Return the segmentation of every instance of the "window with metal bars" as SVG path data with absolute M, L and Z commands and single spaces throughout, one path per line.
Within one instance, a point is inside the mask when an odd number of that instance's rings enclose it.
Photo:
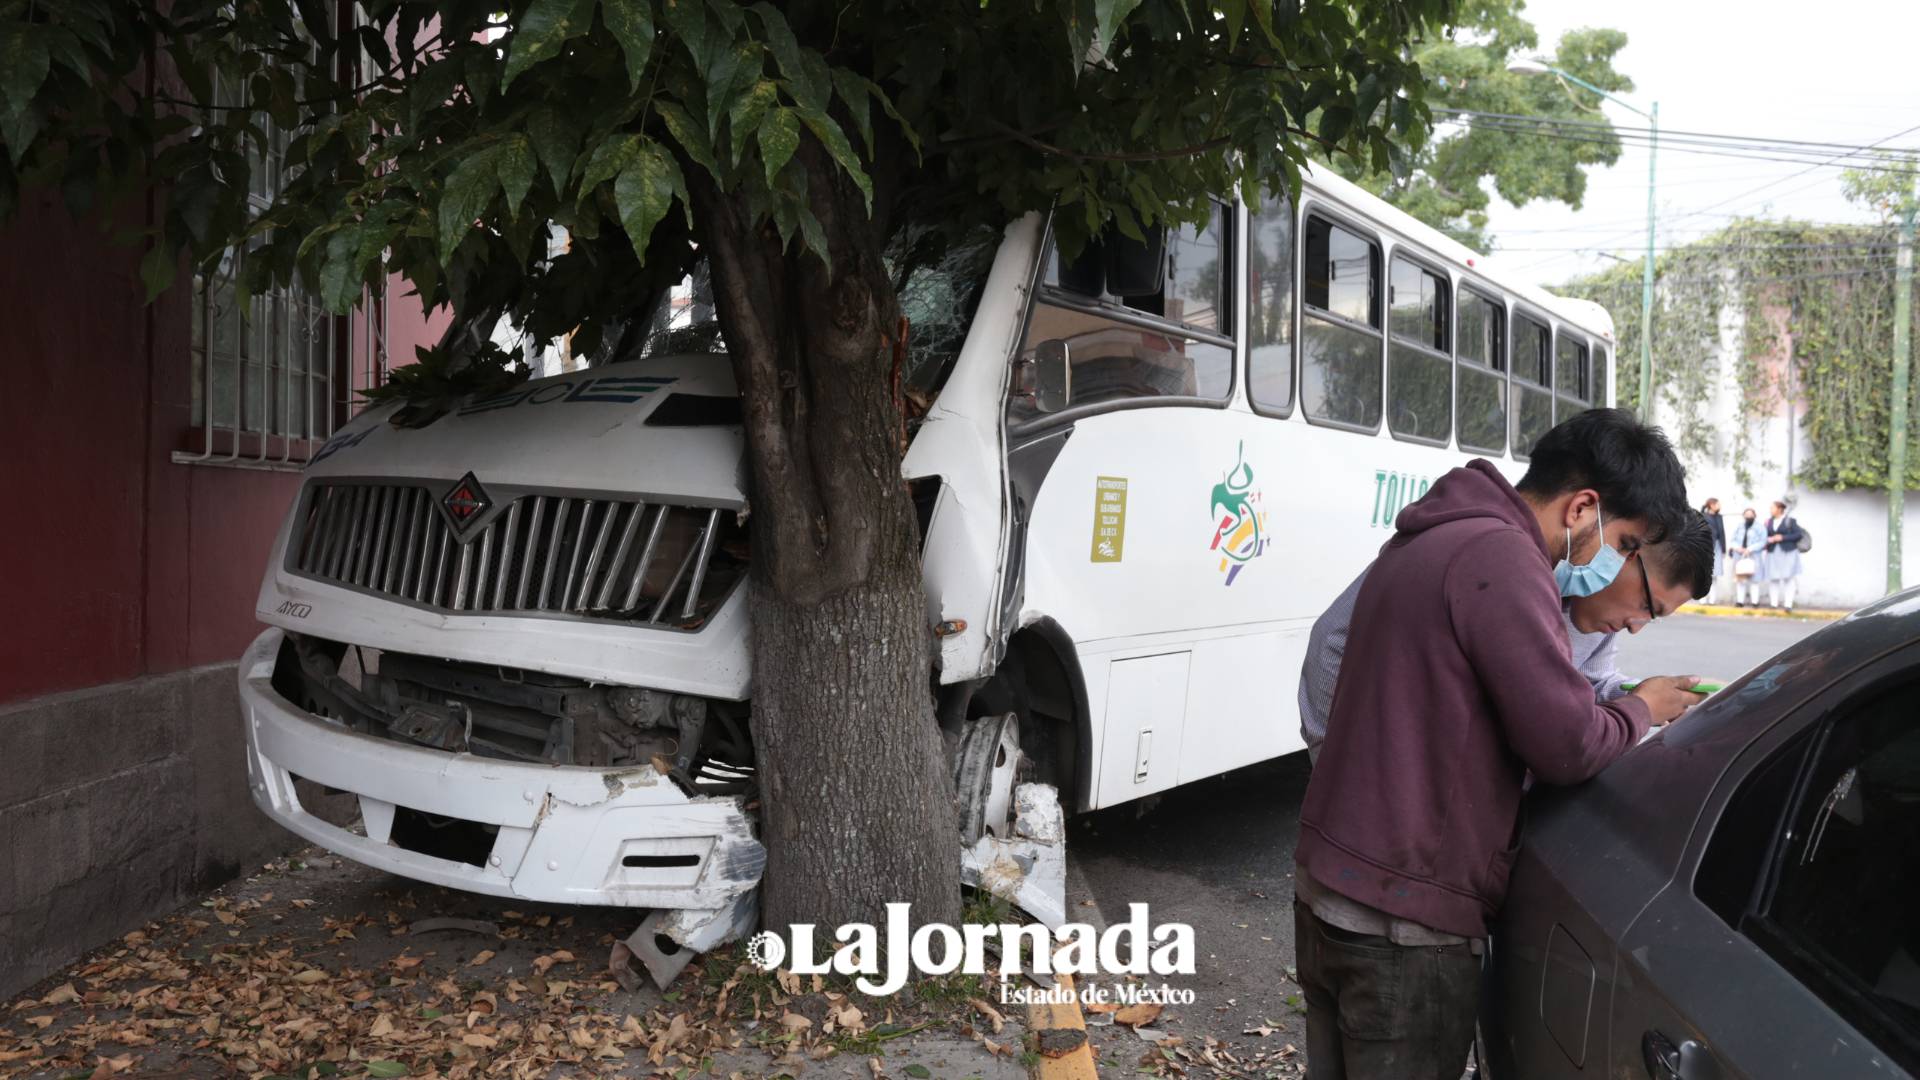
M 229 249 L 212 269 L 197 272 L 193 280 L 191 351 L 191 418 L 196 437 L 173 456 L 176 462 L 298 467 L 351 415 L 356 391 L 385 381 L 385 293 L 368 293 L 354 318 L 333 315 L 299 282 L 277 284 L 242 300 L 238 286 L 248 257 L 266 243 L 257 239 Z M 265 140 L 249 142 L 249 203 L 256 214 L 270 207 L 291 175 L 284 159 L 293 133 L 263 115 L 255 118 Z M 248 94 L 231 80 L 215 78 L 213 90 L 215 106 L 246 105 Z

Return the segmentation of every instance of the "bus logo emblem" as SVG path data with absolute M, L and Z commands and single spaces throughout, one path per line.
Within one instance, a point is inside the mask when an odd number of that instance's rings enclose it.
M 441 504 L 456 532 L 462 532 L 491 506 L 490 499 L 473 474 L 469 472 L 442 498 Z
M 1254 487 L 1254 472 L 1244 459 L 1244 442 L 1240 442 L 1236 464 L 1212 490 L 1212 511 L 1214 534 L 1209 550 L 1219 554 L 1218 571 L 1224 575 L 1223 585 L 1230 586 L 1246 564 L 1263 553 L 1270 542 L 1265 532 L 1267 513 L 1263 507 L 1263 494 Z

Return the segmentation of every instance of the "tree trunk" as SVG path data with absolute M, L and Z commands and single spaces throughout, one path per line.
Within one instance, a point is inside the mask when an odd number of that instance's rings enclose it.
M 763 923 L 775 932 L 801 921 L 829 930 L 845 922 L 884 923 L 886 902 L 910 902 L 915 923 L 959 920 L 958 828 L 951 781 L 930 695 L 931 660 L 914 511 L 900 472 L 903 420 L 895 394 L 898 306 L 882 260 L 878 232 L 858 192 L 810 137 L 795 157 L 806 168 L 810 205 L 825 235 L 832 263 L 784 249 L 771 224 L 755 221 L 743 202 L 702 183 L 693 191 L 715 285 L 716 308 L 743 398 L 748 448 L 754 673 L 751 722 L 762 794 L 761 827 L 770 858 L 763 884 Z

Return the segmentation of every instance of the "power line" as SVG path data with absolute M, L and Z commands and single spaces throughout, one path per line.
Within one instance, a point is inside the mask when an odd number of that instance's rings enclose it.
M 1791 146 L 1858 152 L 1883 149 L 1897 153 L 1920 154 L 1920 148 L 1884 148 L 1879 145 L 1887 140 L 1872 144 L 1860 144 L 1804 140 L 1765 136 L 1742 136 L 1718 133 L 1663 129 L 1657 133 L 1663 141 L 1668 139 L 1718 141 L 1756 145 Z M 1651 135 L 1653 128 L 1625 127 L 1606 121 L 1594 121 L 1548 116 L 1443 108 L 1434 108 L 1434 113 L 1553 126 L 1568 130 L 1586 130 L 1596 134 Z
M 1862 171 L 1903 173 L 1912 171 L 1912 164 L 1892 164 L 1880 160 L 1844 162 L 1847 158 L 1860 156 L 1867 151 L 1850 152 L 1811 162 L 1806 152 L 1757 144 L 1750 146 L 1732 143 L 1690 143 L 1662 139 L 1656 146 L 1668 152 L 1786 164 L 1809 164 L 1813 167 L 1838 164 L 1842 167 Z M 1475 129 L 1530 136 L 1579 145 L 1650 147 L 1656 145 L 1649 140 L 1636 142 L 1633 136 L 1606 136 L 1564 132 L 1547 125 L 1515 125 L 1500 121 L 1475 120 Z

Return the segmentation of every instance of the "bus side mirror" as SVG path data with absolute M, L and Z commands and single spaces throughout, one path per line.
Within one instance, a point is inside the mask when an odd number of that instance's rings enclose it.
M 1030 358 L 1023 362 L 1022 388 L 1031 398 L 1035 413 L 1046 414 L 1058 412 L 1066 408 L 1070 402 L 1071 366 L 1070 348 L 1065 340 L 1051 339 L 1037 344 Z

